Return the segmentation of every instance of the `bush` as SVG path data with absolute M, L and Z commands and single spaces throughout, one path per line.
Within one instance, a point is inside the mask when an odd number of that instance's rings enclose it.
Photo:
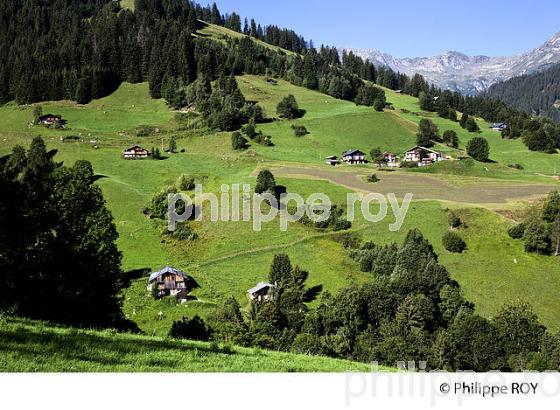
M 247 148 L 248 147 L 248 143 L 247 139 L 242 136 L 240 132 L 237 131 L 232 133 L 231 137 L 231 141 L 232 147 L 235 150 L 242 150 Z
M 442 238 L 442 243 L 445 249 L 451 252 L 455 253 L 459 253 L 463 252 L 466 248 L 466 244 L 460 236 L 454 232 L 447 232 Z
M 274 175 L 268 170 L 263 170 L 258 173 L 255 189 L 255 193 L 260 194 L 267 192 L 274 193 L 276 185 Z
M 519 170 L 523 170 L 524 168 L 521 164 L 517 163 L 512 163 L 514 164 L 508 164 L 507 166 L 511 168 Z
M 544 254 L 548 254 L 550 250 L 550 239 L 544 224 L 541 222 L 536 220 L 528 223 L 527 224 L 523 237 L 525 241 L 524 247 L 526 252 L 533 253 Z
M 374 183 L 379 182 L 380 180 L 377 176 L 376 174 L 372 174 L 367 177 L 367 182 Z
M 489 145 L 486 139 L 482 137 L 475 137 L 468 142 L 467 147 L 467 152 L 469 156 L 478 161 L 483 162 L 487 161 L 489 157 Z
M 465 123 L 465 129 L 469 132 L 479 132 L 480 130 L 478 125 L 474 119 L 475 118 L 469 117 Z
M 454 228 L 458 228 L 462 223 L 461 219 L 453 212 L 450 212 L 448 216 L 448 222 L 450 227 Z
M 403 161 L 400 163 L 400 167 L 403 168 L 416 168 L 418 167 L 418 163 L 417 162 L 409 161 Z
M 176 228 L 174 231 L 170 231 L 166 230 L 165 234 L 179 241 L 193 241 L 198 239 L 198 235 L 186 222 L 176 223 Z
M 189 191 L 194 189 L 195 187 L 195 179 L 184 174 L 179 177 L 178 181 L 178 186 L 180 190 L 185 191 Z
M 157 133 L 157 127 L 142 125 L 137 127 L 136 131 L 136 135 L 139 137 L 148 137 L 156 133 Z
M 277 113 L 280 117 L 289 119 L 300 118 L 303 114 L 299 108 L 295 98 L 293 95 L 289 95 L 283 99 L 277 106 Z
M 299 137 L 304 136 L 308 134 L 308 132 L 305 126 L 299 125 L 293 125 L 291 126 L 294 131 L 294 135 L 297 137 Z
M 521 239 L 523 236 L 525 232 L 526 227 L 525 223 L 520 223 L 518 224 L 513 226 L 508 229 L 508 235 L 513 239 Z
M 169 336 L 173 338 L 184 339 L 196 340 L 203 341 L 208 341 L 209 336 L 209 332 L 203 319 L 196 315 L 191 319 L 183 317 L 180 321 L 174 321 L 169 332 Z

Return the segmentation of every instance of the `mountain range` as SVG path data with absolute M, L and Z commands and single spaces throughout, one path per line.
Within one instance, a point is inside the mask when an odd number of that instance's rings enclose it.
M 450 51 L 438 56 L 407 58 L 398 58 L 374 49 L 343 48 L 365 59 L 366 58 L 375 64 L 386 66 L 408 75 L 421 74 L 429 81 L 442 88 L 460 92 L 471 95 L 477 94 L 486 90 L 492 85 L 515 77 L 540 71 L 560 62 L 560 31 L 542 45 L 532 50 L 522 54 L 507 57 L 469 56 L 457 51 Z

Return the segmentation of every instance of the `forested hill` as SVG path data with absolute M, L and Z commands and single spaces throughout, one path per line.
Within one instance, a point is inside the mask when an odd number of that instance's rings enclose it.
M 507 81 L 493 85 L 485 94 L 490 97 L 499 99 L 514 107 L 533 115 L 539 115 L 548 117 L 560 123 L 560 63 L 544 71 L 528 75 L 513 78 Z
M 211 90 L 210 83 L 221 77 L 248 74 L 266 75 L 284 79 L 295 85 L 322 92 L 336 98 L 353 101 L 362 100 L 364 95 L 375 95 L 378 91 L 364 85 L 367 81 L 417 97 L 422 93 L 438 101 L 438 112 L 447 112 L 451 109 L 493 122 L 504 122 L 509 125 L 504 136 L 511 138 L 523 137 L 530 149 L 553 152 L 560 147 L 560 130 L 542 121 L 533 121 L 528 114 L 512 109 L 504 103 L 481 97 L 469 97 L 435 88 L 419 74 L 409 77 L 384 67 L 377 67 L 350 52 L 339 55 L 337 48 L 325 46 L 317 48 L 293 31 L 272 26 L 262 26 L 253 20 L 242 19 L 237 13 L 222 15 L 216 5 L 204 7 L 187 0 L 135 0 L 134 9 L 122 8 L 118 0 L 54 0 L 47 2 L 40 0 L 3 0 L 0 18 L 0 104 L 14 100 L 19 104 L 66 99 L 83 103 L 109 95 L 123 82 L 137 83 L 147 81 L 152 98 L 163 98 L 173 107 L 207 99 Z M 235 92 L 236 110 L 205 110 L 220 112 L 217 130 L 233 130 L 241 125 L 239 110 L 245 105 L 233 86 L 227 92 Z M 225 27 L 234 35 L 217 39 L 197 33 L 206 22 Z

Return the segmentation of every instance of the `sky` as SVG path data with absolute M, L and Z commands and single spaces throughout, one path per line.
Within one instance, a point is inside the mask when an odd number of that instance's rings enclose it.
M 505 56 L 525 52 L 542 44 L 560 30 L 560 0 L 467 0 L 463 1 L 437 0 L 393 0 L 389 1 L 369 0 L 348 0 L 342 1 L 322 0 L 216 0 L 217 5 L 222 13 L 235 11 L 243 17 L 254 17 L 257 22 L 264 25 L 272 24 L 293 29 L 307 39 L 312 39 L 316 46 L 322 44 L 342 47 L 373 48 L 400 57 L 432 56 L 451 50 L 458 51 L 471 55 Z M 201 5 L 213 2 L 202 0 Z

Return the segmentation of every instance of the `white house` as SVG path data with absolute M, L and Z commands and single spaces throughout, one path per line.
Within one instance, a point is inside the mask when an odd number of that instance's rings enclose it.
M 342 161 L 348 164 L 366 164 L 365 153 L 359 150 L 350 150 L 345 152 L 342 155 Z
M 398 167 L 399 165 L 399 158 L 394 154 L 390 152 L 384 152 L 383 155 L 385 162 L 388 167 Z
M 490 128 L 494 131 L 502 131 L 507 128 L 507 124 L 503 123 L 504 122 L 501 122 L 497 123 L 492 123 L 490 126 Z
M 416 146 L 404 152 L 404 161 L 409 162 L 416 162 L 420 166 L 430 165 L 436 162 L 442 161 L 444 159 L 441 153 L 430 149 L 425 147 Z

